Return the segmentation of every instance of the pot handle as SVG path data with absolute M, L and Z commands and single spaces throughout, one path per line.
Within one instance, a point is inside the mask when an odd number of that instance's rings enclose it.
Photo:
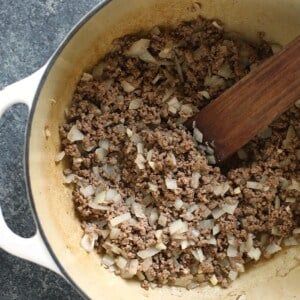
M 11 254 L 38 264 L 47 268 L 63 276 L 47 249 L 38 229 L 33 237 L 27 238 L 20 237 L 10 230 L 6 223 L 0 205 L 0 248 Z M 19 103 L 24 103 L 28 105 L 30 110 L 38 85 L 44 73 L 46 65 L 34 73 L 32 75 L 9 86 L 0 91 L 0 118 L 5 111 L 5 110 L 14 104 Z

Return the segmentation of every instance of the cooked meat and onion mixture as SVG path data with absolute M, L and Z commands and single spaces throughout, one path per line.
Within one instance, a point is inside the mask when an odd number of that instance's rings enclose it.
M 204 143 L 202 133 L 195 128 L 191 134 L 182 125 L 187 119 L 212 101 L 271 55 L 279 47 L 275 45 L 271 46 L 262 40 L 257 46 L 243 40 L 235 34 L 224 32 L 219 22 L 199 18 L 193 21 L 183 23 L 174 29 L 155 27 L 151 32 L 122 37 L 114 42 L 114 48 L 90 73 L 84 73 L 76 89 L 71 105 L 66 111 L 66 123 L 60 127 L 62 151 L 55 160 L 60 161 L 65 157 L 69 163 L 69 169 L 64 170 L 66 184 L 72 184 L 74 205 L 85 232 L 80 245 L 87 251 L 95 250 L 103 255 L 102 264 L 124 278 L 138 278 L 144 288 L 165 284 L 194 288 L 206 281 L 226 287 L 244 271 L 248 264 L 271 256 L 286 246 L 296 245 L 300 229 L 300 102 L 296 102 L 294 106 L 237 153 L 228 166 L 222 170 L 216 166 L 213 146 Z

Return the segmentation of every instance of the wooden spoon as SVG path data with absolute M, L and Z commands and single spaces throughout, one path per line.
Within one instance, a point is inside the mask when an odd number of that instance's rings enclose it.
M 280 115 L 293 105 L 300 97 L 300 36 L 282 50 L 270 58 L 211 103 L 186 122 L 186 127 L 191 130 L 194 121 L 196 126 L 204 134 L 204 140 L 214 144 L 216 161 L 219 165 L 243 146 Z

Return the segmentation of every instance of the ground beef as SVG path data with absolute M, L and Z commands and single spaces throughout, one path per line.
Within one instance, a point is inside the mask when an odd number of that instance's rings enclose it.
M 293 234 L 299 233 L 300 219 L 300 174 L 299 170 L 300 128 L 300 115 L 299 102 L 250 142 L 222 169 L 214 165 L 213 146 L 202 143 L 201 136 L 187 131 L 183 125 L 188 118 L 212 101 L 272 54 L 272 48 L 262 40 L 256 46 L 224 31 L 219 24 L 214 21 L 199 19 L 181 24 L 175 29 L 155 28 L 149 33 L 126 36 L 114 42 L 114 49 L 89 73 L 84 74 L 76 89 L 71 105 L 66 112 L 66 122 L 59 129 L 64 154 L 70 165 L 65 171 L 66 183 L 73 183 L 73 198 L 76 210 L 85 232 L 81 245 L 89 252 L 94 248 L 103 255 L 103 264 L 124 278 L 138 277 L 144 287 L 168 284 L 192 288 L 205 281 L 225 287 L 244 270 L 244 265 L 270 255 L 281 249 L 280 245 L 296 244 Z

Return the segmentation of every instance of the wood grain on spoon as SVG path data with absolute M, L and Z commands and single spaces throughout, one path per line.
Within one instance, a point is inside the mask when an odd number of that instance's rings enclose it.
M 281 51 L 270 58 L 256 69 L 249 74 L 186 122 L 186 126 L 191 129 L 194 120 L 198 129 L 204 134 L 204 141 L 213 142 L 215 147 L 215 156 L 218 163 L 221 163 L 247 143 L 257 134 L 268 126 L 269 124 L 290 107 L 300 98 L 300 36 Z

